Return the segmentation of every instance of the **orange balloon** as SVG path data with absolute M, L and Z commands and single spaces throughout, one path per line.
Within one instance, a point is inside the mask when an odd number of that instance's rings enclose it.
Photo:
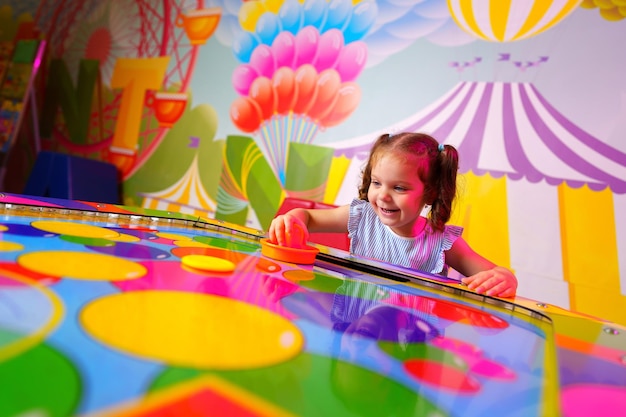
M 307 112 L 313 104 L 317 96 L 317 85 L 318 75 L 314 66 L 310 64 L 304 64 L 297 69 L 295 73 L 296 92 L 296 96 L 293 108 L 294 113 L 303 114 Z
M 276 100 L 276 112 L 280 114 L 286 114 L 292 109 L 296 96 L 296 88 L 294 71 L 288 67 L 281 67 L 273 74 L 273 83 Z
M 276 103 L 276 99 L 272 82 L 269 78 L 261 76 L 255 79 L 250 86 L 249 97 L 258 104 L 262 112 L 262 119 L 265 120 L 269 119 L 273 114 Z
M 262 122 L 262 111 L 258 104 L 255 101 L 248 97 L 239 97 L 232 103 L 230 113 L 231 119 L 236 126 L 243 131 L 248 133 L 256 131 Z
M 325 127 L 335 126 L 339 124 L 349 117 L 356 108 L 361 99 L 361 91 L 359 86 L 353 82 L 348 82 L 341 85 L 337 94 L 337 99 L 331 111 L 325 117 L 320 120 L 320 124 Z
M 327 116 L 332 109 L 338 97 L 338 92 L 341 85 L 341 80 L 337 71 L 333 69 L 328 69 L 321 72 L 319 75 L 317 83 L 317 96 L 313 104 L 306 114 L 313 120 L 318 121 Z

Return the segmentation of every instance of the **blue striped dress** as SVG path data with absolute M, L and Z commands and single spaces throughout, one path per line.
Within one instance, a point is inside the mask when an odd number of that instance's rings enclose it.
M 351 202 L 348 226 L 348 230 L 351 241 L 349 250 L 352 254 L 434 274 L 447 275 L 447 268 L 445 261 L 445 251 L 451 248 L 456 239 L 461 236 L 463 228 L 458 226 L 446 225 L 443 232 L 434 231 L 428 226 L 418 236 L 408 238 L 397 235 L 387 226 L 381 222 L 368 201 L 355 199 Z

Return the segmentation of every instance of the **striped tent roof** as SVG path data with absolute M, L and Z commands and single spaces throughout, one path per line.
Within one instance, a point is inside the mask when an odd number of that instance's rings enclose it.
M 187 171 L 183 177 L 169 187 L 160 191 L 149 193 L 139 193 L 144 199 L 142 207 L 147 208 L 170 211 L 177 211 L 200 216 L 211 216 L 216 210 L 216 204 L 206 191 L 201 181 L 198 169 L 198 157 L 196 154 L 193 160 Z
M 604 143 L 579 127 L 554 108 L 531 83 L 478 82 L 461 82 L 438 100 L 419 112 L 384 131 L 330 145 L 336 149 L 336 154 L 351 157 L 365 157 L 374 137 L 381 133 L 399 131 L 416 131 L 428 133 L 448 144 L 454 145 L 460 152 L 461 172 L 472 171 L 479 175 L 489 173 L 496 177 L 506 175 L 512 179 L 526 178 L 530 183 L 544 180 L 550 184 L 555 185 L 565 182 L 574 189 L 586 184 L 593 190 L 602 190 L 609 186 L 614 193 L 626 194 L 626 154 Z

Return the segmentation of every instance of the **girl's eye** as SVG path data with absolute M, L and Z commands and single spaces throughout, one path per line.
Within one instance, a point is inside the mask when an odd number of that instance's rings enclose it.
M 378 181 L 374 180 L 373 181 L 372 179 L 371 184 L 375 186 L 380 186 L 380 183 Z
M 395 190 L 399 192 L 405 192 L 407 189 L 405 187 L 397 186 L 393 188 L 395 189 Z

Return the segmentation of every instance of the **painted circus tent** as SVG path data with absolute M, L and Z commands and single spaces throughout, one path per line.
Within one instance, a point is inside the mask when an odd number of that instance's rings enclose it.
M 142 193 L 144 200 L 142 206 L 145 208 L 168 211 L 183 212 L 199 216 L 206 217 L 208 213 L 214 213 L 216 208 L 216 204 L 206 191 L 202 183 L 198 170 L 198 157 L 196 154 L 189 168 L 182 178 L 166 189 L 150 193 Z

